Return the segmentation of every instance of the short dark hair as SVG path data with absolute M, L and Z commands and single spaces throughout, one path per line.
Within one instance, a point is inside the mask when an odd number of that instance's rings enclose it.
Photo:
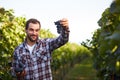
M 41 26 L 40 21 L 36 20 L 38 19 L 30 18 L 32 19 L 27 20 L 25 27 L 26 31 L 28 29 L 29 25 L 29 23 L 37 24 L 38 22 L 40 28 Z

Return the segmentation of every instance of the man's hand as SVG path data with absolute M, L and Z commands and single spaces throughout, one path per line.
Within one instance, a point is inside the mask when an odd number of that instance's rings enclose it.
M 18 78 L 22 78 L 26 75 L 26 71 L 24 70 L 21 72 L 16 73 L 16 74 Z
M 69 28 L 69 24 L 67 19 L 65 18 L 64 18 L 60 20 L 60 24 L 65 28 Z

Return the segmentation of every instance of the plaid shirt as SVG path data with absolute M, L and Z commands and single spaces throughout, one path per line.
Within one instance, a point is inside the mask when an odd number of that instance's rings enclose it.
M 30 54 L 30 52 L 26 44 L 26 41 L 21 44 L 15 49 L 14 53 L 13 66 L 14 71 L 16 69 L 14 68 L 19 68 L 18 64 L 21 62 L 24 64 L 26 73 L 27 73 L 24 80 L 52 80 L 51 65 L 50 66 L 51 56 L 51 52 L 56 49 L 68 42 L 69 36 L 69 29 L 64 29 L 60 35 L 59 37 L 55 38 L 39 39 L 38 39 L 34 48 L 32 52 L 32 54 Z

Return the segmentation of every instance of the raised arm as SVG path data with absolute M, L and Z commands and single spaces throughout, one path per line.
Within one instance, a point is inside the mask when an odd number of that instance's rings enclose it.
M 68 20 L 65 18 L 61 19 L 63 20 L 59 20 L 61 27 L 63 28 L 60 34 L 57 38 L 49 39 L 48 38 L 49 42 L 48 40 L 49 44 L 50 51 L 54 51 L 53 50 L 58 48 L 62 46 L 63 45 L 68 42 L 69 38 L 69 31 L 70 33 L 69 28 Z

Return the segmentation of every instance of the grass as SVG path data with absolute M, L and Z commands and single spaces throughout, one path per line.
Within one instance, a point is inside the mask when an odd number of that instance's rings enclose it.
M 77 64 L 69 71 L 70 72 L 66 75 L 65 80 L 98 80 L 96 77 L 96 72 L 92 65 L 92 60 L 89 58 L 88 58 L 84 60 L 79 64 Z

